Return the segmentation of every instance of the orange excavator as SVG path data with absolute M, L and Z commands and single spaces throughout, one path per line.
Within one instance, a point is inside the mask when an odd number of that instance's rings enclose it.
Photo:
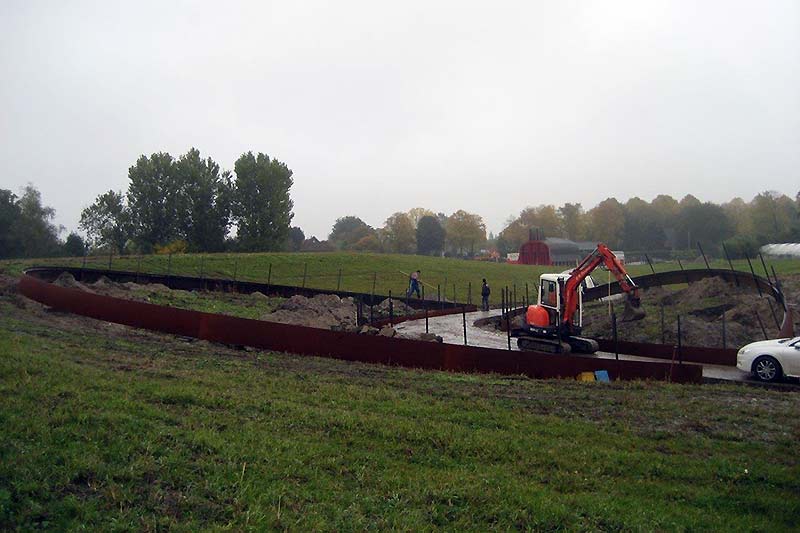
M 511 335 L 517 338 L 517 343 L 520 350 L 556 353 L 595 353 L 598 349 L 598 343 L 592 339 L 580 337 L 582 324 L 582 294 L 587 278 L 598 266 L 605 266 L 615 277 L 626 294 L 625 309 L 621 318 L 622 322 L 641 320 L 645 316 L 638 293 L 639 289 L 627 273 L 622 263 L 605 244 L 599 243 L 596 249 L 568 274 L 541 274 L 538 295 L 538 304 L 529 306 L 526 311 L 524 326 L 511 330 Z

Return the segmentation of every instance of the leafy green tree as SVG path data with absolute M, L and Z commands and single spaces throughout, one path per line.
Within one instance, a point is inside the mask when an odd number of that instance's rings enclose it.
M 387 249 L 391 252 L 405 254 L 411 254 L 415 252 L 416 248 L 416 234 L 415 227 L 410 217 L 405 213 L 397 212 L 390 216 L 385 222 L 383 230 L 384 240 Z
M 231 208 L 233 197 L 232 185 L 229 171 L 220 172 L 220 166 L 210 158 L 202 159 L 199 150 L 192 148 L 175 162 L 175 180 L 179 186 L 179 199 L 177 203 L 183 211 L 178 216 L 179 233 L 184 237 L 191 251 L 217 252 L 225 249 L 225 241 L 231 224 Z
M 666 239 L 662 224 L 656 211 L 651 204 L 642 200 L 638 196 L 628 200 L 625 205 L 623 244 L 627 250 L 660 250 L 665 247 Z
M 420 207 L 416 207 L 411 209 L 407 213 L 413 224 L 414 228 L 417 228 L 420 220 L 426 216 L 435 216 L 433 211 Z
M 797 224 L 797 208 L 795 202 L 785 195 L 772 191 L 767 191 L 757 195 L 750 203 L 750 222 L 754 233 L 762 244 L 770 242 L 777 243 L 789 241 L 795 236 Z
M 17 203 L 19 210 L 19 217 L 12 227 L 12 231 L 23 245 L 23 254 L 27 257 L 42 257 L 59 255 L 61 248 L 58 236 L 63 229 L 56 226 L 51 222 L 55 215 L 55 210 L 50 207 L 43 206 L 40 193 L 34 186 L 29 184 L 23 190 L 23 194 Z
M 0 258 L 5 258 L 18 257 L 23 255 L 24 246 L 17 233 L 17 224 L 21 214 L 17 196 L 9 190 L 0 189 Z
M 135 238 L 143 250 L 152 250 L 155 245 L 163 245 L 182 237 L 182 229 L 185 225 L 186 208 L 181 182 L 175 167 L 175 162 L 170 154 L 163 152 L 153 154 L 149 157 L 142 155 L 130 169 L 128 174 L 130 182 L 127 195 Z
M 68 235 L 64 245 L 64 253 L 69 257 L 82 257 L 86 251 L 86 245 L 83 238 L 76 233 L 73 232 Z
M 337 219 L 334 224 L 328 239 L 332 243 L 339 249 L 349 249 L 357 242 L 363 238 L 375 234 L 375 230 L 358 217 L 354 216 L 345 216 Z
M 124 195 L 120 192 L 110 191 L 98 196 L 93 204 L 82 211 L 79 225 L 86 233 L 90 246 L 97 248 L 110 246 L 119 254 L 124 253 L 126 243 L 132 235 L 133 228 L 131 213 L 126 204 Z
M 435 216 L 427 215 L 419 219 L 416 230 L 417 253 L 421 255 L 440 255 L 444 249 L 446 234 L 444 228 Z
M 449 247 L 454 251 L 463 256 L 466 250 L 472 252 L 486 241 L 486 228 L 482 218 L 480 215 L 469 213 L 463 210 L 459 210 L 448 217 L 446 228 L 446 237 Z
M 287 250 L 295 252 L 300 250 L 305 240 L 305 235 L 300 227 L 291 227 L 288 233 L 287 244 Z
M 238 238 L 241 248 L 248 251 L 268 251 L 281 249 L 285 244 L 293 215 L 292 211 L 293 205 L 289 192 L 293 183 L 292 172 L 285 164 L 262 153 L 255 155 L 251 152 L 246 152 L 235 163 L 234 207 L 233 212 L 238 229 Z
M 580 203 L 566 203 L 559 209 L 557 213 L 566 238 L 579 241 L 585 240 L 585 228 L 586 224 L 584 211 Z
M 680 210 L 678 226 L 679 234 L 691 236 L 692 244 L 699 242 L 705 247 L 706 251 L 719 248 L 722 242 L 734 234 L 734 226 L 721 206 L 709 202 L 703 203 L 688 202 L 682 205 Z
M 607 198 L 600 203 L 588 212 L 588 216 L 590 223 L 588 232 L 590 239 L 599 242 L 604 242 L 612 248 L 618 248 L 622 243 L 622 239 L 624 234 L 625 220 L 625 213 L 623 205 L 614 198 Z

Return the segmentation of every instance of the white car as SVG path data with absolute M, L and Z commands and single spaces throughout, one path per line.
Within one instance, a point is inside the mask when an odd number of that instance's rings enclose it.
M 793 377 L 800 377 L 800 337 L 795 337 L 762 341 L 751 343 L 741 348 L 737 355 L 737 369 L 752 373 L 754 377 L 761 381 L 770 382 L 779 380 L 782 376 Z

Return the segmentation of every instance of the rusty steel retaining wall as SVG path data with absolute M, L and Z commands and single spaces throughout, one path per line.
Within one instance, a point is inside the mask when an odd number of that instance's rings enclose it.
M 313 355 L 352 361 L 451 371 L 520 374 L 535 378 L 573 378 L 581 372 L 607 370 L 613 379 L 650 379 L 699 383 L 702 379 L 702 367 L 690 364 L 674 365 L 663 363 L 632 361 L 618 361 L 571 355 L 558 355 L 511 351 L 363 335 L 268 322 L 174 308 L 110 297 L 55 285 L 45 280 L 54 278 L 64 269 L 37 269 L 25 272 L 19 283 L 19 293 L 58 310 L 135 327 L 223 343 L 249 346 L 304 355 Z
M 71 273 L 78 281 L 92 283 L 104 276 L 116 282 L 155 283 L 164 285 L 171 289 L 182 290 L 205 290 L 249 294 L 255 292 L 284 297 L 299 295 L 310 297 L 321 294 L 334 294 L 342 298 L 349 297 L 359 300 L 365 305 L 377 305 L 390 296 L 384 295 L 280 285 L 215 278 L 141 273 L 126 271 L 95 269 L 86 269 L 78 267 L 44 266 L 37 266 L 26 269 L 26 273 L 47 281 L 53 281 L 63 272 Z M 460 312 L 463 304 L 444 301 L 415 299 L 393 296 L 394 300 L 403 302 L 416 309 L 444 310 L 451 309 L 453 313 Z

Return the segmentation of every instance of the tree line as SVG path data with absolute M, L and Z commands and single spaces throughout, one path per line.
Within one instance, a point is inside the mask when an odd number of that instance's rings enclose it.
M 337 219 L 328 238 L 330 249 L 428 255 L 453 255 L 464 256 L 473 255 L 485 245 L 487 239 L 485 223 L 480 215 L 459 210 L 448 216 L 443 213 L 436 213 L 424 208 L 414 208 L 407 212 L 396 212 L 386 219 L 383 226 L 379 228 L 373 228 L 356 216 L 347 216 Z
M 772 191 L 757 194 L 749 203 L 737 198 L 722 204 L 703 202 L 689 194 L 679 201 L 667 195 L 659 195 L 649 203 L 635 196 L 624 203 L 610 197 L 586 212 L 579 203 L 567 203 L 557 209 L 553 204 L 525 208 L 518 216 L 510 218 L 496 240 L 496 247 L 503 252 L 516 251 L 528 238 L 528 228 L 541 228 L 547 236 L 567 238 L 576 241 L 602 241 L 619 250 L 660 252 L 693 249 L 698 241 L 707 251 L 721 256 L 723 244 L 733 257 L 753 256 L 761 245 L 772 242 L 797 242 L 800 238 L 800 193 L 794 198 Z
M 406 213 L 393 213 L 380 228 L 373 228 L 356 216 L 347 216 L 337 219 L 325 244 L 327 249 L 431 255 L 472 256 L 481 252 L 496 251 L 500 254 L 518 251 L 521 245 L 529 239 L 531 230 L 537 228 L 546 236 L 581 241 L 605 242 L 615 249 L 658 253 L 693 250 L 698 241 L 710 254 L 721 255 L 723 244 L 732 257 L 754 256 L 763 243 L 800 241 L 800 192 L 794 200 L 783 194 L 769 191 L 759 194 L 749 202 L 736 198 L 720 205 L 702 201 L 689 194 L 679 201 L 667 195 L 659 195 L 649 203 L 635 196 L 624 203 L 610 197 L 587 211 L 578 203 L 566 203 L 560 207 L 545 205 L 524 208 L 517 216 L 509 217 L 504 228 L 498 235 L 486 234 L 485 225 L 480 215 L 459 211 L 449 216 L 418 207 Z

